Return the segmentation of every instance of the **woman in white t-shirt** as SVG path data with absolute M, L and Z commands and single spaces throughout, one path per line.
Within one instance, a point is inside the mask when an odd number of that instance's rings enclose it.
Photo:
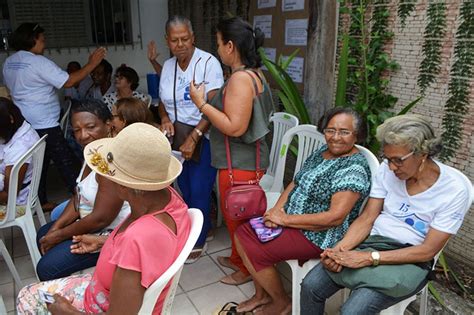
M 212 55 L 194 46 L 194 36 L 191 23 L 187 18 L 180 16 L 173 16 L 166 22 L 166 40 L 173 57 L 164 62 L 161 74 L 159 87 L 160 103 L 158 109 L 161 120 L 161 129 L 169 136 L 174 136 L 176 125 L 187 124 L 191 131 L 187 135 L 186 139 L 181 143 L 174 137 L 173 150 L 180 151 L 184 159 L 183 170 L 178 179 L 178 184 L 187 205 L 191 208 L 198 208 L 203 212 L 204 220 L 203 228 L 194 249 L 186 263 L 191 263 L 197 260 L 204 251 L 208 232 L 212 226 L 210 217 L 211 195 L 216 175 L 216 169 L 211 164 L 210 144 L 208 138 L 208 132 L 210 124 L 202 115 L 190 97 L 190 85 L 191 81 L 204 86 L 205 99 L 210 100 L 215 96 L 217 91 L 224 83 L 222 69 L 218 60 Z
M 327 249 L 321 256 L 321 263 L 306 276 L 302 284 L 301 301 L 301 314 L 323 314 L 326 299 L 343 287 L 348 287 L 353 291 L 342 307 L 341 314 L 375 314 L 418 292 L 425 284 L 435 256 L 445 245 L 451 236 L 457 232 L 469 207 L 471 190 L 467 189 L 458 171 L 432 158 L 441 150 L 441 140 L 435 137 L 433 128 L 425 118 L 417 115 L 403 115 L 387 119 L 377 130 L 377 138 L 383 146 L 383 161 L 372 187 L 368 203 L 359 218 L 355 220 L 342 240 L 333 249 Z
M 17 162 L 28 150 L 32 148 L 39 139 L 38 135 L 28 122 L 26 122 L 19 108 L 10 100 L 0 96 L 0 212 L 4 212 L 8 200 L 9 190 L 9 182 L 12 169 Z M 20 169 L 18 175 L 18 187 L 16 204 L 20 206 L 25 205 L 27 201 L 33 166 L 29 159 Z
M 125 65 L 121 65 L 116 71 L 115 78 L 115 91 L 104 95 L 103 100 L 110 110 L 112 110 L 112 106 L 120 99 L 127 97 L 133 97 L 138 99 L 146 103 L 148 98 L 143 94 L 137 91 L 136 90 L 139 85 L 139 77 L 136 71 L 132 68 Z
M 129 204 L 121 200 L 113 191 L 112 182 L 103 177 L 99 176 L 84 163 L 77 181 L 76 191 L 75 195 L 65 202 L 58 206 L 61 213 L 58 218 L 57 209 L 53 210 L 52 217 L 53 221 L 41 227 L 37 235 L 38 246 L 43 256 L 37 264 L 37 273 L 40 280 L 45 281 L 67 276 L 73 273 L 96 265 L 99 253 L 91 253 L 84 255 L 75 255 L 70 252 L 73 236 L 88 233 L 106 233 L 118 226 L 130 212 Z M 82 100 L 73 100 L 71 107 L 71 122 L 75 138 L 82 147 L 95 140 L 109 137 L 111 130 L 111 124 L 112 116 L 106 105 L 102 101 L 94 99 L 86 99 Z

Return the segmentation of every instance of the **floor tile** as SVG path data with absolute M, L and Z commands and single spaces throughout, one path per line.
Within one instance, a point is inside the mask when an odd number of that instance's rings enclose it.
M 177 288 L 176 286 L 176 291 L 175 295 L 178 295 L 184 293 L 184 292 L 180 285 L 178 284 Z
M 2 296 L 5 306 L 5 307 L 8 312 L 11 311 L 15 310 L 15 297 L 13 281 L 12 283 L 4 284 L 0 285 L 0 295 Z
M 208 242 L 208 248 L 206 252 L 209 254 L 211 254 L 221 250 L 229 248 L 231 244 L 230 238 L 227 230 L 225 226 L 222 226 L 218 228 L 217 227 L 215 235 L 214 240 Z
M 198 315 L 199 313 L 189 299 L 186 294 L 183 294 L 175 296 L 171 312 L 172 315 L 194 315 L 194 314 Z
M 225 249 L 220 251 L 219 251 L 209 255 L 216 265 L 227 275 L 233 273 L 234 271 L 233 269 L 222 266 L 218 263 L 217 257 L 220 256 L 230 256 L 231 253 L 231 249 Z
M 233 301 L 238 303 L 246 299 L 246 297 L 237 287 L 223 284 L 221 283 L 215 283 L 205 287 L 194 290 L 187 293 L 191 301 L 196 307 L 199 311 L 200 314 L 206 314 L 204 315 L 212 314 L 215 310 L 220 309 L 226 302 Z
M 248 298 L 252 297 L 255 293 L 255 288 L 253 282 L 254 281 L 251 281 L 244 284 L 238 286 L 238 287 L 247 298 Z
M 22 236 L 14 238 L 13 240 L 13 244 L 11 254 L 12 252 L 12 257 L 16 258 L 17 257 L 26 256 L 24 255 L 29 255 L 29 253 L 25 238 Z
M 0 285 L 9 283 L 13 282 L 13 278 L 9 270 L 5 261 L 1 261 L 0 264 Z
M 201 257 L 198 261 L 193 264 L 185 265 L 182 272 L 179 284 L 180 284 L 183 290 L 187 292 L 194 289 L 205 286 L 212 283 L 216 282 L 225 275 L 219 267 L 206 255 L 206 256 Z
M 24 255 L 26 256 L 18 257 L 14 258 L 14 262 L 19 274 L 21 279 L 25 279 L 33 277 L 36 277 L 35 269 L 34 268 L 31 259 L 29 255 Z

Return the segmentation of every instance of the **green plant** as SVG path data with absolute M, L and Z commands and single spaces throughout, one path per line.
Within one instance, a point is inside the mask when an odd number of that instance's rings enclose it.
M 450 73 L 451 76 L 448 88 L 449 97 L 445 105 L 445 111 L 442 123 L 444 130 L 442 136 L 444 148 L 439 158 L 444 161 L 449 160 L 454 154 L 462 140 L 462 126 L 465 115 L 469 107 L 470 81 L 473 77 L 474 55 L 474 2 L 469 0 L 463 2 L 460 9 L 460 14 L 459 18 L 460 22 L 456 35 L 456 42 L 454 50 L 454 60 Z
M 446 30 L 446 4 L 443 2 L 430 2 L 428 9 L 428 22 L 426 25 L 424 33 L 424 40 L 422 48 L 422 53 L 424 57 L 420 65 L 417 83 L 420 88 L 420 93 L 424 95 L 428 86 L 435 81 L 435 77 L 440 72 L 441 58 L 441 49 Z
M 393 115 L 389 110 L 398 99 L 387 92 L 388 80 L 389 73 L 398 69 L 398 64 L 389 57 L 388 53 L 384 51 L 385 44 L 389 42 L 393 36 L 392 32 L 388 31 L 388 22 L 389 12 L 387 7 L 382 0 L 355 0 L 350 3 L 344 1 L 341 5 L 341 14 L 348 14 L 350 18 L 350 24 L 348 35 L 343 34 L 339 62 L 340 67 L 338 80 L 336 105 L 352 107 L 367 119 L 369 134 L 365 144 L 369 148 L 374 152 L 379 151 L 379 145 L 375 137 L 376 127 L 382 123 L 385 119 Z M 345 73 L 345 64 L 347 59 L 347 77 Z M 348 40 L 348 51 L 346 59 L 346 44 Z M 348 84 L 345 89 L 343 84 Z M 345 90 L 345 97 L 342 96 Z
M 273 62 L 265 55 L 264 50 L 260 47 L 259 52 L 263 63 L 273 78 L 280 88 L 277 93 L 284 107 L 286 112 L 296 116 L 299 120 L 301 124 L 309 124 L 311 123 L 308 112 L 301 96 L 294 82 L 285 70 L 297 54 L 299 50 L 294 51 L 288 58 L 284 59 L 280 56 L 277 63 Z
M 397 11 L 398 16 L 400 19 L 400 23 L 402 27 L 403 28 L 404 28 L 406 23 L 406 19 L 412 12 L 415 8 L 416 2 L 416 0 L 400 0 Z

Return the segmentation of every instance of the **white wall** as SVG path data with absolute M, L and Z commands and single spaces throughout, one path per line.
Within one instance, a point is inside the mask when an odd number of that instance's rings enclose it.
M 147 43 L 151 40 L 155 40 L 157 44 L 160 55 L 158 59 L 161 63 L 169 57 L 169 51 L 164 40 L 165 32 L 164 28 L 168 15 L 168 0 L 131 0 L 132 27 L 132 31 L 134 38 L 134 47 L 128 44 L 125 48 L 122 46 L 109 46 L 106 59 L 111 63 L 114 69 L 123 63 L 135 69 L 140 74 L 140 85 L 138 90 L 147 92 L 146 78 L 146 74 L 154 71 L 147 58 Z M 44 55 L 57 63 L 60 67 L 65 68 L 68 62 L 74 60 L 78 61 L 82 64 L 87 63 L 88 57 L 93 48 L 89 49 L 85 48 L 76 49 L 63 49 L 59 51 L 55 49 L 50 51 L 47 48 Z M 143 50 L 140 46 L 140 33 L 138 19 L 138 2 L 140 6 L 141 30 L 141 35 L 143 39 Z M 3 63 L 7 56 L 5 52 L 0 52 L 0 62 L 3 68 Z

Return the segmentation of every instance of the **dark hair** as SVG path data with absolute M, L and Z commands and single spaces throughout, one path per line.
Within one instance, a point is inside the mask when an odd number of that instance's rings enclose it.
M 253 29 L 249 23 L 238 17 L 234 17 L 220 21 L 217 26 L 217 30 L 221 35 L 222 41 L 225 43 L 232 41 L 240 55 L 241 61 L 247 68 L 258 68 L 263 64 L 257 50 L 263 45 L 264 37 L 264 33 L 259 28 Z
M 0 97 L 0 136 L 5 142 L 9 142 L 14 135 L 17 131 L 22 125 L 25 120 L 19 108 L 9 99 L 4 97 Z M 13 117 L 13 122 L 11 121 Z
M 105 59 L 102 59 L 102 60 L 97 67 L 103 66 L 105 74 L 112 74 L 113 72 L 113 68 L 111 64 Z
M 112 119 L 112 115 L 109 109 L 106 104 L 102 101 L 97 99 L 82 99 L 80 100 L 72 99 L 71 107 L 70 112 L 71 118 L 74 113 L 86 112 L 90 113 L 94 115 L 98 118 L 105 123 Z
M 116 69 L 116 76 L 122 76 L 126 78 L 131 84 L 131 89 L 134 90 L 139 86 L 139 77 L 136 71 L 132 68 L 125 65 L 123 65 Z
M 188 29 L 191 34 L 193 34 L 193 29 L 191 21 L 187 18 L 183 16 L 179 15 L 172 15 L 167 21 L 165 25 L 165 29 L 167 37 L 169 34 L 170 28 L 171 28 L 178 25 L 185 25 Z
M 81 68 L 81 64 L 77 61 L 70 61 L 67 65 L 67 67 L 73 66 L 79 68 L 79 69 Z
M 367 125 L 363 119 L 359 114 L 359 113 L 354 110 L 350 108 L 344 107 L 335 107 L 328 110 L 320 119 L 318 123 L 318 131 L 322 133 L 332 118 L 340 114 L 345 114 L 353 116 L 353 123 L 357 138 L 357 143 L 362 143 L 366 140 L 367 134 Z
M 116 113 L 119 118 L 126 123 L 126 126 L 138 122 L 148 123 L 153 125 L 153 117 L 151 112 L 143 101 L 133 97 L 126 97 L 118 100 L 114 105 L 116 109 Z
M 44 33 L 44 29 L 37 23 L 22 23 L 9 37 L 8 42 L 11 47 L 17 51 L 22 50 L 28 51 L 32 49 L 36 44 L 36 40 L 40 34 Z

